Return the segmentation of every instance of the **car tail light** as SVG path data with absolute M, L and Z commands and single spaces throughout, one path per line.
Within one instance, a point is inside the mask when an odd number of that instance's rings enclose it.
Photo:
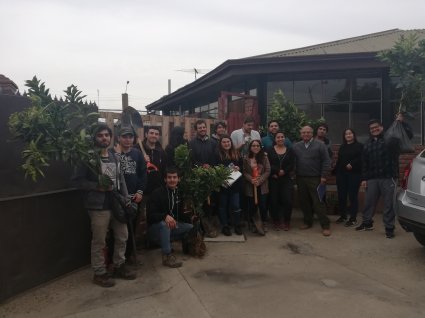
M 408 181 L 409 176 L 411 171 L 413 160 L 411 160 L 409 164 L 406 167 L 404 171 L 403 178 L 401 181 L 401 188 L 405 190 L 407 189 Z

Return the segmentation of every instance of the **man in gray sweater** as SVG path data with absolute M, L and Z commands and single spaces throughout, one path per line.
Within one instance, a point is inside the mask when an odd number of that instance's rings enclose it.
M 326 147 L 323 143 L 313 139 L 313 129 L 309 126 L 305 126 L 300 130 L 302 141 L 296 143 L 293 147 L 296 157 L 296 177 L 300 206 L 303 212 L 304 218 L 304 223 L 299 229 L 308 229 L 312 227 L 313 223 L 313 214 L 316 213 L 322 228 L 322 234 L 325 236 L 330 236 L 330 221 L 326 214 L 326 208 L 325 203 L 321 201 L 322 197 L 318 190 L 319 185 L 325 185 L 327 176 L 330 170 L 331 162 Z

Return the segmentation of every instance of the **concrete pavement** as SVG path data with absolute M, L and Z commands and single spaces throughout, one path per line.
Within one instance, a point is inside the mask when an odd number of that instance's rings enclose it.
M 207 243 L 208 253 L 202 260 L 178 255 L 184 259 L 184 266 L 179 269 L 164 268 L 161 264 L 159 249 L 143 251 L 141 257 L 144 263 L 139 270 L 139 277 L 134 281 L 117 280 L 116 287 L 107 289 L 91 284 L 91 268 L 85 268 L 18 296 L 0 305 L 0 317 L 114 317 L 268 317 L 363 317 L 425 317 L 425 311 L 425 249 L 398 226 L 395 239 L 386 239 L 380 215 L 375 217 L 375 230 L 368 232 L 355 232 L 353 228 L 332 224 L 332 237 L 322 237 L 318 223 L 311 229 L 303 231 L 297 229 L 301 223 L 301 217 L 298 211 L 294 216 L 293 228 L 288 232 L 270 230 L 265 237 L 247 234 L 247 242 Z

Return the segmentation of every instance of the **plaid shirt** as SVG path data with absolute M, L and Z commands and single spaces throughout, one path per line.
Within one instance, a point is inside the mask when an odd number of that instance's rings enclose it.
M 362 156 L 362 179 L 366 180 L 382 178 L 391 178 L 398 179 L 399 168 L 398 153 L 397 147 L 398 141 L 393 138 L 389 140 L 385 140 L 382 133 L 376 139 L 372 137 L 368 140 L 364 146 Z

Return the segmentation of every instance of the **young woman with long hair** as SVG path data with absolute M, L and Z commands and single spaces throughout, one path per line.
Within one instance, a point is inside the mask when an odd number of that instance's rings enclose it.
M 293 151 L 285 146 L 285 136 L 282 131 L 278 131 L 274 137 L 274 145 L 267 149 L 268 158 L 270 162 L 271 170 L 269 181 L 269 185 L 270 191 L 269 195 L 270 205 L 270 213 L 275 230 L 289 230 L 292 212 L 293 182 L 291 178 L 294 169 L 295 157 Z
M 337 224 L 344 223 L 346 227 L 351 227 L 357 225 L 358 201 L 358 194 L 361 181 L 362 163 L 362 157 L 363 145 L 357 141 L 356 134 L 351 128 L 348 128 L 343 131 L 342 137 L 342 141 L 338 154 L 338 158 L 334 169 L 336 176 L 336 180 L 338 195 L 340 217 L 336 221 Z M 347 221 L 347 194 L 350 201 L 350 217 Z
M 244 192 L 248 199 L 248 213 L 251 222 L 254 219 L 256 211 L 259 207 L 261 219 L 263 225 L 263 231 L 265 232 L 264 224 L 267 220 L 267 195 L 269 191 L 268 184 L 268 178 L 270 174 L 270 164 L 266 153 L 265 153 L 259 140 L 252 140 L 248 146 L 248 153 L 243 162 L 243 175 L 246 180 L 244 188 Z M 257 227 L 257 231 L 262 234 L 260 230 Z
M 240 200 L 239 194 L 241 186 L 241 178 L 238 178 L 230 187 L 221 187 L 219 195 L 219 217 L 222 228 L 222 233 L 227 236 L 233 235 L 230 228 L 230 223 L 234 224 L 234 230 L 237 235 L 242 235 Z M 219 140 L 218 146 L 219 158 L 219 163 L 236 171 L 240 171 L 242 166 L 242 160 L 240 154 L 235 148 L 229 135 L 222 135 Z M 230 218 L 231 222 L 228 222 Z

